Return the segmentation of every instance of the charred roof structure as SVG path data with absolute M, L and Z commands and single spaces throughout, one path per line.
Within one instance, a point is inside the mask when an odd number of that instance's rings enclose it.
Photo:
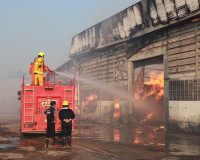
M 189 18 L 199 15 L 199 1 L 197 0 L 142 0 L 142 1 L 130 7 L 111 17 L 97 24 L 75 36 L 72 40 L 72 43 L 70 53 L 71 57 L 79 54 L 83 54 L 88 52 L 93 51 L 119 43 L 125 42 L 126 41 L 146 34 L 171 25 Z
M 199 108 L 200 102 L 200 63 L 199 58 L 200 54 L 199 50 L 200 44 L 200 4 L 199 0 L 142 0 L 111 17 L 89 28 L 73 37 L 69 55 L 73 59 L 78 76 L 83 76 L 91 80 L 111 86 L 110 92 L 99 88 L 89 84 L 80 82 L 77 87 L 78 95 L 78 103 L 80 107 L 80 112 L 83 116 L 87 115 L 91 118 L 108 121 L 112 119 L 118 117 L 121 122 L 127 123 L 136 122 L 143 123 L 149 121 L 154 117 L 152 123 L 157 124 L 163 123 L 166 127 L 178 129 L 184 131 L 200 132 L 200 112 Z M 116 92 L 123 94 L 127 93 L 129 94 L 121 97 Z M 134 100 L 130 101 L 131 96 Z M 155 66 L 156 64 L 161 67 Z

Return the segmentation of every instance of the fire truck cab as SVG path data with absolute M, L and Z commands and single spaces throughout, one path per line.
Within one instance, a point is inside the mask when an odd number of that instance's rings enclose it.
M 47 108 L 50 107 L 50 102 L 52 101 L 56 101 L 56 108 L 57 118 L 57 122 L 55 126 L 56 133 L 60 132 L 61 130 L 61 122 L 58 117 L 59 113 L 59 112 L 62 108 L 62 102 L 65 100 L 69 102 L 69 108 L 71 108 L 75 113 L 75 77 L 73 80 L 70 84 L 66 85 L 64 85 L 61 81 L 57 82 L 56 83 L 55 78 L 56 75 L 54 71 L 54 80 L 53 82 L 48 80 L 45 82 L 43 86 L 37 86 L 30 84 L 25 84 L 24 81 L 24 76 L 23 79 L 20 95 L 21 103 L 21 133 L 46 133 L 47 126 L 47 122 L 43 115 L 42 115 Z M 74 128 L 74 122 L 73 124 L 73 130 Z

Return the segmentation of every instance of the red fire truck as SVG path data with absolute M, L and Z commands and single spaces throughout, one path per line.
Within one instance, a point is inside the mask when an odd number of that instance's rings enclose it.
M 53 81 L 49 81 L 49 71 L 50 71 L 47 67 L 47 79 L 44 84 L 43 86 L 37 86 L 30 84 L 25 84 L 24 81 L 24 76 L 23 78 L 22 87 L 21 85 L 21 90 L 19 93 L 21 101 L 21 133 L 45 133 L 47 128 L 47 123 L 46 119 L 42 116 L 43 112 L 49 107 L 50 107 L 50 102 L 52 101 L 56 101 L 57 121 L 56 125 L 55 126 L 56 133 L 60 132 L 61 130 L 61 122 L 58 117 L 58 113 L 62 108 L 62 102 L 65 100 L 69 102 L 69 108 L 71 108 L 75 113 L 75 78 L 72 80 L 70 84 L 66 85 L 64 85 L 61 81 L 57 82 L 56 81 L 56 72 L 54 72 Z M 74 128 L 74 122 L 73 124 L 73 130 Z

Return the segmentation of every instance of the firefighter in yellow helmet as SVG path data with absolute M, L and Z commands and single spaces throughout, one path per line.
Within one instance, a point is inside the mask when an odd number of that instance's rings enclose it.
M 63 106 L 62 110 L 60 110 L 59 114 L 59 118 L 62 122 L 62 132 L 63 144 L 63 148 L 66 148 L 66 143 L 68 140 L 68 148 L 69 148 L 73 147 L 71 146 L 71 142 L 72 126 L 72 121 L 75 117 L 75 114 L 74 113 L 69 107 L 68 101 L 64 101 L 62 105 Z
M 38 55 L 38 59 L 37 57 L 34 63 L 34 71 L 33 69 L 34 77 L 34 85 L 38 85 L 43 86 L 44 84 L 44 79 L 43 74 L 46 70 L 45 71 L 44 58 L 44 53 L 42 52 L 41 51 Z

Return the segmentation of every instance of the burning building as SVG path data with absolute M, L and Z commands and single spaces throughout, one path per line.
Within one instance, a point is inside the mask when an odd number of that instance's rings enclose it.
M 142 0 L 111 17 L 74 36 L 71 45 L 70 56 L 76 65 L 76 73 L 78 77 L 84 76 L 88 79 L 93 80 L 108 84 L 118 90 L 117 93 L 127 93 L 133 100 L 124 98 L 100 89 L 80 81 L 78 84 L 78 104 L 81 109 L 81 114 L 91 107 L 84 104 L 88 96 L 93 94 L 98 97 L 94 103 L 95 107 L 91 108 L 95 118 L 103 120 L 111 118 L 114 114 L 115 98 L 119 99 L 119 118 L 122 122 L 127 123 L 131 122 L 164 124 L 167 128 L 169 127 L 187 131 L 195 131 L 200 132 L 200 110 L 198 109 L 200 105 L 200 84 L 199 75 L 200 63 L 199 59 L 200 19 L 200 2 L 196 0 Z

